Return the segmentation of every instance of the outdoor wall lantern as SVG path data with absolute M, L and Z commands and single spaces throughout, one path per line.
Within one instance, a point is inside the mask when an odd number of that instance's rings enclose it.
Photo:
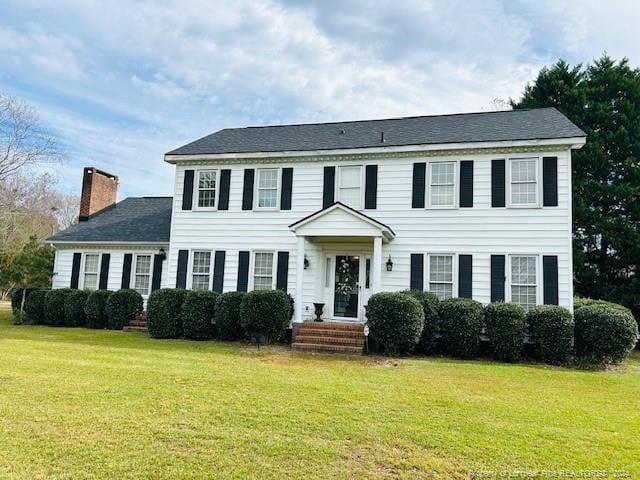
M 390 272 L 393 268 L 393 264 L 390 254 L 389 257 L 386 263 L 386 270 Z
M 165 248 L 160 248 L 159 252 L 160 258 L 161 256 L 162 261 L 166 260 L 166 253 L 164 249 Z
M 305 253 L 304 260 L 304 269 L 306 270 L 310 265 L 309 259 L 308 258 L 306 254 Z

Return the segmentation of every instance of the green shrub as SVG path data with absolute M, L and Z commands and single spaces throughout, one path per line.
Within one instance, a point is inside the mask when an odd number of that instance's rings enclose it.
M 143 299 L 140 293 L 133 289 L 121 289 L 112 293 L 109 297 L 106 303 L 107 328 L 115 330 L 120 330 L 132 320 L 143 311 Z
M 487 305 L 484 310 L 484 315 L 487 335 L 490 340 L 493 352 L 495 358 L 502 361 L 513 362 L 521 359 L 525 335 L 526 315 L 524 310 L 520 305 L 513 303 L 499 302 Z
M 631 310 L 624 306 L 619 304 L 603 300 L 589 298 L 583 297 L 574 297 L 574 314 L 579 309 L 584 307 L 597 305 L 598 306 L 603 306 L 619 310 L 625 313 L 632 314 Z
M 88 298 L 91 292 L 86 290 L 76 290 L 69 292 L 65 299 L 64 308 L 64 312 L 65 326 L 72 327 L 86 327 L 86 321 L 85 306 Z
M 634 318 L 631 314 L 619 308 L 600 304 L 595 304 L 588 306 L 580 307 L 575 312 L 575 341 L 577 354 L 585 360 L 596 363 L 609 364 L 621 363 L 629 354 L 634 347 L 638 339 L 638 327 Z
M 182 306 L 182 315 L 184 334 L 185 338 L 196 340 L 207 340 L 215 337 L 215 311 L 216 301 L 220 295 L 216 292 L 201 290 L 196 291 L 189 291 Z
M 107 290 L 95 290 L 90 293 L 85 304 L 86 323 L 87 327 L 94 329 L 105 329 L 107 326 L 107 321 L 106 306 L 109 296 L 114 292 Z
M 259 336 L 263 337 L 265 343 L 277 342 L 283 335 L 290 324 L 291 305 L 289 297 L 286 293 L 280 290 L 255 290 L 246 294 L 241 302 L 240 313 L 241 324 L 248 336 L 252 337 Z
M 40 324 L 44 323 L 44 317 L 45 297 L 49 290 L 44 288 L 38 288 L 31 291 L 24 305 L 25 318 L 25 322 L 31 324 Z
M 385 353 L 389 355 L 407 354 L 414 350 L 419 340 L 424 326 L 424 313 L 422 305 L 414 296 L 399 292 L 381 292 L 370 297 L 367 307 L 367 323 L 370 329 L 370 336 L 383 348 Z
M 244 337 L 244 331 L 240 319 L 240 309 L 242 301 L 246 293 L 244 292 L 227 292 L 220 295 L 216 301 L 215 310 L 215 319 L 217 338 L 225 340 L 237 340 Z
M 539 305 L 530 310 L 527 315 L 528 322 L 533 336 L 535 352 L 537 358 L 546 363 L 555 364 L 560 364 L 567 361 L 573 349 L 574 323 L 571 313 L 565 308 L 553 305 Z
M 439 299 L 433 292 L 426 292 L 419 290 L 408 290 L 401 292 L 415 298 L 422 306 L 424 314 L 424 325 L 418 347 L 421 352 L 429 354 L 437 350 L 440 332 L 439 317 L 438 313 Z
M 475 358 L 479 353 L 479 337 L 481 333 L 483 322 L 483 307 L 481 303 L 467 298 L 451 298 L 440 302 L 439 311 L 441 331 L 442 336 L 441 340 L 444 351 L 452 355 L 463 358 Z
M 182 314 L 182 306 L 187 295 L 187 291 L 183 289 L 160 289 L 152 292 L 148 299 L 147 308 L 147 325 L 150 336 L 157 338 L 179 338 L 183 335 Z
M 30 294 L 34 289 L 32 288 L 28 288 L 24 289 L 20 288 L 13 291 L 11 297 L 11 306 L 13 317 L 13 324 L 20 325 L 26 322 L 26 315 L 23 308 L 21 311 L 23 299 L 23 293 L 25 305 Z
M 66 296 L 74 290 L 67 288 L 62 288 L 60 289 L 49 290 L 45 296 L 44 305 L 44 322 L 46 325 L 57 326 L 62 326 L 65 324 L 64 307 Z

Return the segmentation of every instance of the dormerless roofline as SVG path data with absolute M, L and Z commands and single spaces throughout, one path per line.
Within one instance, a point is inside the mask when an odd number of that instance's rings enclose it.
M 428 144 L 397 146 L 350 148 L 344 149 L 268 152 L 201 154 L 165 154 L 164 158 L 165 162 L 172 164 L 189 161 L 200 160 L 226 160 L 278 158 L 287 159 L 294 159 L 300 157 L 314 157 L 363 154 L 381 154 L 388 153 L 449 151 L 474 149 L 515 148 L 521 147 L 554 146 L 575 149 L 582 148 L 586 141 L 586 137 L 569 137 L 563 138 L 524 140 L 494 141 L 488 142 L 468 142 L 437 144 Z

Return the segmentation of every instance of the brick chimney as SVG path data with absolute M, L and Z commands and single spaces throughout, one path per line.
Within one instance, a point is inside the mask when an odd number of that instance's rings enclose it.
M 118 177 L 92 167 L 85 167 L 83 173 L 83 179 L 80 206 L 79 221 L 86 221 L 92 214 L 116 204 Z

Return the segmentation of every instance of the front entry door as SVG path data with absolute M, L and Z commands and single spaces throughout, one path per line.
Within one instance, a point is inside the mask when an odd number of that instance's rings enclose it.
M 339 318 L 358 319 L 360 297 L 359 299 L 360 285 L 360 261 L 361 257 L 357 255 L 338 255 L 335 257 L 333 317 Z

